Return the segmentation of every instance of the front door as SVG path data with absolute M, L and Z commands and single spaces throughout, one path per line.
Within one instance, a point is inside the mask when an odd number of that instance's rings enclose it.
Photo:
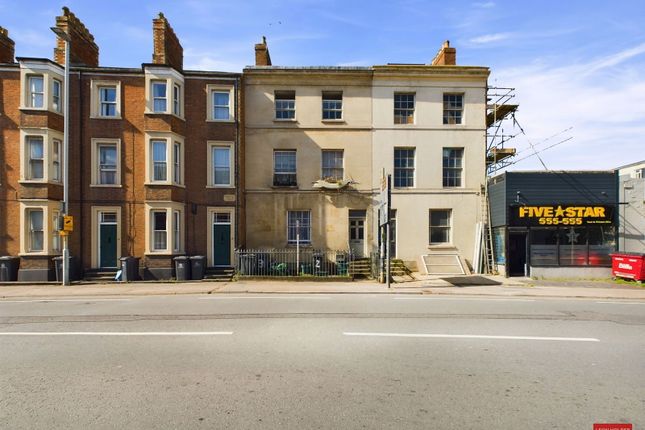
M 231 262 L 231 226 L 230 213 L 213 213 L 213 262 L 214 266 L 230 266 Z
M 364 257 L 365 251 L 364 252 L 365 242 L 365 226 L 366 210 L 349 210 L 349 243 L 351 251 L 356 257 L 360 258 Z
M 525 276 L 527 271 L 526 265 L 527 261 L 527 232 L 509 232 L 509 247 L 508 252 L 509 276 Z
M 99 228 L 99 265 L 103 268 L 114 268 L 118 266 L 117 261 L 117 214 L 114 212 L 100 212 L 99 215 L 100 219 Z

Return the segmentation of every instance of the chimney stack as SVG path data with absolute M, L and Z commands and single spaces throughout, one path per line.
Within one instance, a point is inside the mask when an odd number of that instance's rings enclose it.
M 165 17 L 163 13 L 160 12 L 157 18 L 153 20 L 153 63 L 157 64 L 170 66 L 180 71 L 183 71 L 183 49 L 174 31 Z
M 262 42 L 258 44 L 255 44 L 255 66 L 270 66 L 272 65 L 270 56 L 265 36 L 262 37 Z
M 70 36 L 71 40 L 70 45 L 70 65 L 80 65 L 92 67 L 98 67 L 99 63 L 99 49 L 94 41 L 94 37 L 85 26 L 67 7 L 63 7 L 63 15 L 56 17 L 56 27 L 61 29 Z M 64 66 L 65 60 L 65 42 L 59 37 L 57 37 L 57 45 L 54 51 L 54 61 Z
M 9 38 L 8 34 L 8 30 L 0 26 L 0 63 L 14 63 L 15 48 L 15 44 L 13 40 Z
M 456 49 L 451 47 L 449 42 L 450 41 L 446 40 L 432 61 L 431 65 L 443 65 L 452 66 L 456 65 Z

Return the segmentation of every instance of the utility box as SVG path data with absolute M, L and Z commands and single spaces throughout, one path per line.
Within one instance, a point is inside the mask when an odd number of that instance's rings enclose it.
M 640 283 L 645 279 L 645 253 L 616 253 L 611 254 L 612 260 L 612 277 L 616 277 L 632 279 Z

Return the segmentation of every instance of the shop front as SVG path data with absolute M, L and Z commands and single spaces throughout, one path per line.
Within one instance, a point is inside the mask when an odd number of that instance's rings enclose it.
M 611 199 L 615 193 L 615 174 L 606 172 L 508 172 L 491 180 L 490 193 L 495 257 L 498 271 L 508 276 L 529 276 L 539 278 L 601 278 L 610 276 L 611 262 L 610 254 L 616 250 L 616 201 Z

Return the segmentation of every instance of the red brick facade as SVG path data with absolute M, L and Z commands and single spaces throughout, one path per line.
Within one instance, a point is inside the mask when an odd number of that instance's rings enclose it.
M 69 166 L 69 214 L 74 217 L 75 230 L 70 237 L 71 254 L 77 257 L 81 268 L 88 272 L 99 267 L 95 257 L 97 246 L 96 207 L 120 207 L 118 256 L 139 256 L 142 276 L 155 278 L 171 276 L 172 258 L 176 255 L 210 255 L 209 208 L 224 207 L 233 208 L 234 218 L 231 223 L 236 246 L 243 241 L 243 197 L 239 183 L 243 177 L 239 125 L 240 75 L 231 73 L 183 71 L 183 51 L 176 36 L 162 13 L 153 22 L 154 47 L 153 64 L 144 64 L 143 69 L 102 68 L 98 66 L 98 49 L 89 30 L 65 7 L 62 16 L 56 17 L 56 24 L 71 35 Z M 62 185 L 47 183 L 21 183 L 21 129 L 41 128 L 63 133 L 63 115 L 50 110 L 21 108 L 21 92 L 25 92 L 25 74 L 21 77 L 21 70 L 27 62 L 48 65 L 49 60 L 19 58 L 15 64 L 12 58 L 0 65 L 0 161 L 6 166 L 0 173 L 0 255 L 21 255 L 20 236 L 25 234 L 25 225 L 21 221 L 21 205 L 34 199 L 47 200 L 55 205 L 63 199 Z M 157 132 L 171 132 L 183 141 L 183 183 L 179 185 L 150 185 L 145 174 L 150 161 L 148 136 Z M 183 249 L 179 252 L 171 250 L 160 256 L 147 252 L 147 245 L 151 239 L 146 226 L 146 208 L 152 205 L 180 205 L 183 209 Z M 151 66 L 183 79 L 181 101 L 183 107 L 180 115 L 150 112 L 150 80 L 145 73 Z M 120 173 L 117 186 L 98 186 L 92 182 L 97 161 L 92 149 L 98 139 L 119 139 Z M 212 142 L 230 142 L 234 154 L 232 186 L 227 188 L 208 187 L 208 144 Z M 232 121 L 209 121 L 208 87 L 231 88 L 231 103 L 235 110 Z M 97 116 L 97 82 L 114 82 L 118 91 L 117 108 L 120 115 L 108 118 Z M 46 271 L 27 279 L 53 279 L 51 259 L 58 253 L 34 256 L 22 252 L 19 269 L 39 268 Z M 56 62 L 64 63 L 64 45 L 59 39 L 55 54 Z M 0 61 L 9 59 L 2 37 L 7 33 L 0 32 Z M 172 107 L 173 86 L 169 85 L 166 102 Z

